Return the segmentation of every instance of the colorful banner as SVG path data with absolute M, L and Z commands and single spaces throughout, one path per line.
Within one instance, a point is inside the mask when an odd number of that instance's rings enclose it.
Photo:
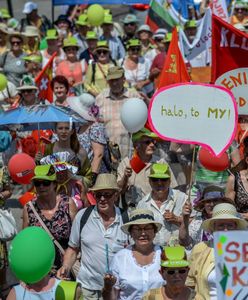
M 208 84 L 192 83 L 186 83 L 182 84 L 176 84 L 159 90 L 152 98 L 149 107 L 149 123 L 152 129 L 160 138 L 178 143 L 193 144 L 197 144 L 202 146 L 210 151 L 217 156 L 221 156 L 230 145 L 235 137 L 237 118 L 237 106 L 234 98 L 231 92 L 224 88 Z
M 212 23 L 211 25 L 212 17 L 211 19 L 212 12 L 211 14 L 211 9 L 207 9 L 205 14 L 203 18 L 199 21 L 198 26 L 198 28 L 196 36 L 192 44 L 190 44 L 183 30 L 184 29 L 180 29 L 179 36 L 180 48 L 184 57 L 188 60 L 192 60 L 193 59 L 197 56 L 204 51 L 208 51 L 211 46 L 212 28 Z
M 96 0 L 98 1 L 93 0 L 89 0 L 85 2 L 81 0 L 53 0 L 53 4 L 54 6 L 59 5 L 73 5 L 80 4 L 78 5 L 85 4 L 99 4 L 104 5 L 109 4 L 117 4 L 130 5 L 142 3 L 143 4 L 149 4 L 150 2 L 150 0 Z
M 212 8 L 213 14 L 214 14 L 225 21 L 228 22 L 229 20 L 227 8 L 227 5 L 226 0 L 212 0 Z
M 214 235 L 215 257 L 215 268 L 216 274 L 218 299 L 225 300 L 235 300 L 248 299 L 248 291 L 247 287 L 248 283 L 248 252 L 247 231 L 227 231 L 225 232 L 215 232 Z
M 238 104 L 239 114 L 243 114 L 248 115 L 248 69 L 248 37 L 247 35 L 221 19 L 213 15 L 212 32 L 212 81 L 230 90 L 234 95 Z

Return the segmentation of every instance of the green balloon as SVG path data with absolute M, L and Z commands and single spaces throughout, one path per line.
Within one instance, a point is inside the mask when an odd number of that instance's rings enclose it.
M 55 248 L 53 243 L 51 239 L 45 230 L 39 227 L 28 227 L 23 230 L 15 237 L 10 246 L 9 257 L 9 261 L 10 267 L 12 271 L 18 279 L 26 283 L 35 283 L 39 281 L 47 275 L 51 269 L 53 265 L 55 257 Z
M 7 79 L 5 75 L 1 74 L 0 75 L 0 91 L 3 91 L 7 86 Z
M 98 4 L 93 4 L 87 9 L 87 13 L 88 21 L 92 26 L 98 26 L 102 24 L 104 20 L 104 10 L 102 6 Z

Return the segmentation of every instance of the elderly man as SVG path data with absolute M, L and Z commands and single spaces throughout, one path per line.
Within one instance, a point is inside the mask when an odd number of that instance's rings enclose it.
M 123 20 L 123 23 L 124 35 L 122 39 L 122 41 L 125 47 L 126 47 L 127 42 L 131 39 L 135 39 L 136 30 L 137 30 L 138 21 L 136 15 L 132 14 L 127 14 Z
M 134 90 L 128 89 L 124 87 L 125 80 L 124 73 L 124 69 L 116 66 L 110 68 L 107 75 L 107 80 L 110 88 L 104 90 L 98 95 L 96 99 L 96 103 L 99 107 L 100 111 L 100 116 L 106 127 L 106 132 L 110 142 L 113 144 L 118 144 L 121 152 L 121 157 L 128 156 L 131 146 L 132 148 L 130 137 L 127 131 L 124 127 L 121 121 L 120 117 L 120 113 L 122 105 L 131 98 L 140 98 L 140 95 Z
M 63 278 L 68 277 L 70 271 L 76 260 L 80 247 L 82 252 L 80 270 L 77 279 L 82 285 L 83 296 L 84 300 L 97 300 L 102 299 L 101 292 L 103 285 L 103 278 L 105 273 L 109 266 L 106 257 L 111 261 L 114 254 L 128 244 L 127 235 L 121 230 L 121 226 L 128 220 L 127 215 L 122 214 L 119 208 L 115 207 L 115 202 L 118 197 L 118 188 L 115 176 L 112 174 L 100 174 L 97 178 L 96 182 L 92 189 L 96 200 L 96 205 L 82 210 L 77 214 L 72 226 L 71 234 L 69 242 L 69 247 L 66 251 L 64 258 L 63 265 L 58 272 L 58 277 Z
M 181 215 L 183 206 L 187 198 L 186 194 L 178 190 L 173 189 L 170 187 L 171 183 L 171 174 L 170 169 L 168 164 L 155 163 L 150 167 L 149 183 L 151 188 L 151 192 L 146 195 L 138 204 L 137 208 L 148 209 L 152 211 L 156 220 L 163 224 L 162 229 L 157 234 L 154 241 L 161 246 L 164 246 L 176 243 L 178 243 L 178 234 L 182 219 Z
M 131 167 L 131 165 L 129 157 L 125 157 L 121 162 L 119 166 L 117 171 L 118 175 L 117 181 L 122 193 L 125 197 L 125 201 L 123 201 L 123 206 L 127 205 L 129 209 L 134 209 L 142 198 L 146 195 L 151 192 L 151 187 L 149 183 L 148 177 L 152 163 L 157 162 L 162 163 L 166 163 L 164 159 L 162 159 L 155 154 L 156 146 L 158 142 L 158 138 L 156 134 L 152 132 L 145 128 L 132 135 L 132 139 L 135 151 L 135 157 L 140 161 L 136 164 L 141 166 L 138 170 L 134 171 Z M 171 175 L 172 187 L 178 186 L 176 180 L 173 174 Z

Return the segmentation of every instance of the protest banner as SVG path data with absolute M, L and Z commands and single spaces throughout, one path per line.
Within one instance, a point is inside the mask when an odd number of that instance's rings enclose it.
M 227 9 L 227 5 L 226 0 L 213 0 L 212 3 L 212 10 L 215 15 L 227 22 L 229 21 L 229 18 Z
M 217 282 L 217 289 L 218 299 L 225 300 L 244 299 L 248 299 L 248 252 L 247 231 L 229 231 L 225 232 L 215 232 L 214 234 L 215 266 Z
M 235 136 L 237 119 L 237 106 L 234 97 L 230 91 L 222 87 L 207 84 L 193 83 L 177 84 L 163 88 L 156 92 L 151 101 L 149 107 L 149 122 L 154 132 L 163 139 L 181 143 L 192 144 L 198 144 L 207 149 L 215 155 L 219 157 L 228 148 Z

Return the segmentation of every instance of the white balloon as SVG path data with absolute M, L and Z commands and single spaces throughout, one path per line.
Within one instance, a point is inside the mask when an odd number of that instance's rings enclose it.
M 143 128 L 147 120 L 148 114 L 148 110 L 146 105 L 142 99 L 136 98 L 129 98 L 123 105 L 121 109 L 121 113 L 120 114 L 122 123 L 129 133 L 134 133 L 138 131 L 142 128 Z

